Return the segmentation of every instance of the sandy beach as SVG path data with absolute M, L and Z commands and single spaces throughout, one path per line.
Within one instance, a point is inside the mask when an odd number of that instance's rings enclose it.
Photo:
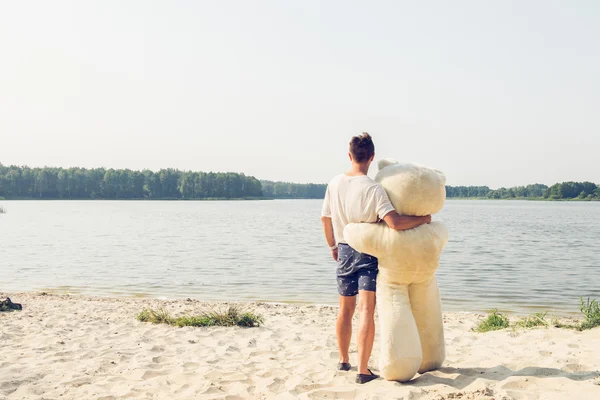
M 444 314 L 447 349 L 447 358 L 442 369 L 419 376 L 405 384 L 380 380 L 364 385 L 354 384 L 355 372 L 336 372 L 337 353 L 334 330 L 336 307 L 305 305 L 254 304 L 249 305 L 265 317 L 265 325 L 258 328 L 180 328 L 138 322 L 135 315 L 145 307 L 165 308 L 174 315 L 198 313 L 208 304 L 190 300 L 171 301 L 133 298 L 108 298 L 43 294 L 1 293 L 0 297 L 10 296 L 12 300 L 23 304 L 23 312 L 0 312 L 0 399 L 290 399 L 294 398 L 309 399 L 332 398 L 355 399 L 600 399 L 600 328 L 582 332 L 553 328 L 507 330 L 477 334 L 471 331 L 484 314 Z M 376 341 L 371 365 L 377 370 L 379 345 Z M 356 348 L 352 345 L 351 362 L 356 363 Z

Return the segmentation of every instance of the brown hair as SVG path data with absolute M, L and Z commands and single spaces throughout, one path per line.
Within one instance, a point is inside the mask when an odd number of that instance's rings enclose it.
M 361 135 L 355 136 L 352 138 L 349 144 L 349 150 L 353 157 L 356 162 L 361 163 L 369 160 L 374 154 L 374 145 L 371 137 L 368 133 L 364 132 Z

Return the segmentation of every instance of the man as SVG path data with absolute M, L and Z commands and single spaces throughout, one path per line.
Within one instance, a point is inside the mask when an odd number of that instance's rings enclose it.
M 369 168 L 374 158 L 374 146 L 371 136 L 367 133 L 352 138 L 349 147 L 349 157 L 352 165 L 350 170 L 333 178 L 328 185 L 322 210 L 322 221 L 326 239 L 332 253 L 332 257 L 339 264 L 336 271 L 340 305 L 336 326 L 337 342 L 340 356 L 338 370 L 348 371 L 351 367 L 349 360 L 349 349 L 352 333 L 352 319 L 356 306 L 356 296 L 359 295 L 358 358 L 358 371 L 356 382 L 362 384 L 379 378 L 368 369 L 368 363 L 372 350 L 375 332 L 374 318 L 375 304 L 376 277 L 378 272 L 378 262 L 375 257 L 355 251 L 344 241 L 343 230 L 347 224 L 353 223 L 385 221 L 390 228 L 397 230 L 408 230 L 432 221 L 430 216 L 417 217 L 399 215 L 395 210 L 382 186 L 367 176 Z

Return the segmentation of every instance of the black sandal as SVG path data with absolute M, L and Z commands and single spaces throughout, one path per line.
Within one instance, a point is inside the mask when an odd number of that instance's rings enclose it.
M 18 303 L 13 303 L 9 297 L 6 297 L 6 300 L 4 300 L 0 301 L 0 311 L 22 310 L 22 305 Z
M 351 368 L 351 364 L 349 363 L 338 363 L 337 368 L 338 370 L 343 371 L 349 371 Z
M 370 374 L 369 375 L 365 374 L 357 374 L 357 376 L 355 382 L 359 384 L 364 384 L 372 381 L 378 378 L 379 378 L 379 376 L 375 374 L 369 369 Z

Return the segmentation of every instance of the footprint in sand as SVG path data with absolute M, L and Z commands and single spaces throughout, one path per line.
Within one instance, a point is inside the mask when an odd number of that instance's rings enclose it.
M 197 369 L 199 367 L 199 363 L 193 362 L 186 362 L 183 364 L 183 368 L 186 369 Z
M 85 385 L 91 384 L 92 380 L 90 377 L 80 377 L 67 382 L 66 381 L 66 385 L 69 385 L 75 387 L 79 387 Z
M 508 378 L 512 380 L 502 385 L 501 388 L 505 390 L 522 390 L 527 389 L 532 385 L 532 381 L 531 383 L 528 378 Z
M 273 382 L 267 386 L 271 392 L 277 393 L 286 387 L 285 386 L 286 380 L 278 378 L 274 378 Z
M 158 371 L 146 371 L 142 376 L 142 380 L 150 379 L 166 375 L 168 375 L 168 372 Z
M 574 373 L 586 371 L 589 371 L 589 368 L 580 364 L 576 363 L 571 363 L 566 365 L 561 369 L 564 371 L 570 373 Z
M 227 382 L 246 381 L 248 378 L 248 376 L 240 372 L 235 372 L 233 373 L 228 373 L 221 377 L 221 382 Z
M 356 399 L 356 389 L 339 390 L 323 389 L 318 389 L 307 393 L 308 399 L 321 399 L 325 398 L 330 399 L 328 398 L 335 399 Z

